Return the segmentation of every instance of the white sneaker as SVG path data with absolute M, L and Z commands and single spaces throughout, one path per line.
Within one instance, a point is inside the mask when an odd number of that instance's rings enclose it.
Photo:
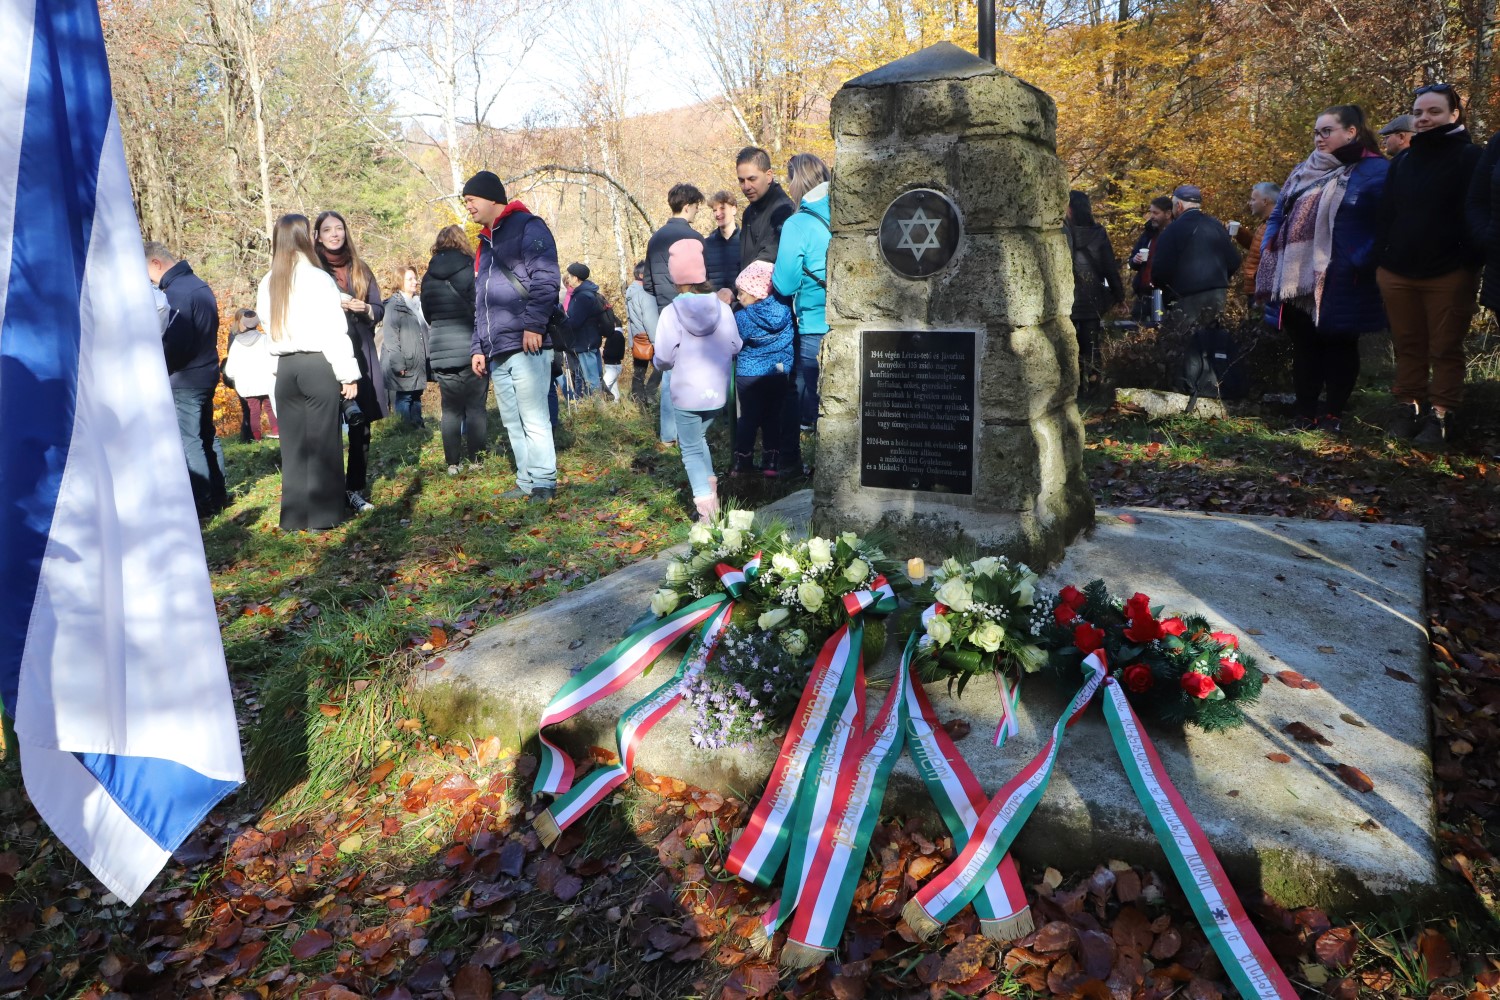
M 457 465 L 449 465 L 447 468 L 447 474 L 450 476 L 456 476 L 460 474 L 460 467 Z
M 375 510 L 375 506 L 365 498 L 358 491 L 347 491 L 346 496 L 349 507 L 353 509 L 356 513 L 364 513 Z

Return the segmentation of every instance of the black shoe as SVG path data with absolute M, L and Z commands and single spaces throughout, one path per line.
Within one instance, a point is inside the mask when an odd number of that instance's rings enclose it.
M 1391 416 L 1387 421 L 1385 430 L 1388 437 L 1399 439 L 1411 439 L 1417 432 L 1419 428 L 1418 420 L 1420 413 L 1418 404 L 1411 402 L 1399 402 L 1394 405 Z
M 1427 414 L 1420 430 L 1412 439 L 1412 443 L 1415 447 L 1430 449 L 1442 449 L 1451 442 L 1453 430 L 1453 415 L 1450 411 L 1442 415 L 1430 410 Z
M 537 487 L 532 490 L 528 496 L 529 503 L 546 503 L 552 501 L 555 496 L 555 488 Z
M 531 495 L 527 492 L 522 490 L 518 487 L 514 487 L 498 495 L 500 500 L 508 500 L 525 499 Z
M 375 506 L 366 499 L 357 491 L 346 491 L 346 497 L 347 505 L 357 513 L 364 513 L 375 510 Z
M 1315 424 L 1317 430 L 1331 435 L 1342 436 L 1341 418 L 1332 414 L 1328 414 L 1323 416 L 1318 417 Z

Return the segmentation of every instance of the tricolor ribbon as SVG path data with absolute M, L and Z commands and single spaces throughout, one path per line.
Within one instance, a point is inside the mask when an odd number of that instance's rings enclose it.
M 1143 729 L 1121 686 L 1111 678 L 1105 687 L 1104 712 L 1117 750 L 1132 785 L 1209 942 L 1241 996 L 1261 1000 L 1295 1000 L 1297 994 L 1255 930 L 1202 830 L 1170 779 L 1153 744 Z
M 640 740 L 677 702 L 687 679 L 685 675 L 695 649 L 707 654 L 703 640 L 690 649 L 673 678 L 624 712 L 617 727 L 618 766 L 592 772 L 574 795 L 572 758 L 546 738 L 546 728 L 571 718 L 628 685 L 674 643 L 713 617 L 716 624 L 703 638 L 715 642 L 728 620 L 733 601 L 759 568 L 759 554 L 742 571 L 721 563 L 717 568 L 725 591 L 707 596 L 664 617 L 642 625 L 569 680 L 550 701 L 539 723 L 540 763 L 532 794 L 549 794 L 559 797 L 550 809 L 538 816 L 536 823 L 539 834 L 547 844 L 627 777 L 631 758 Z
M 691 645 L 671 678 L 626 710 L 617 724 L 616 740 L 617 764 L 595 769 L 555 800 L 549 808 L 537 816 L 534 825 L 543 843 L 550 845 L 570 826 L 603 800 L 632 774 L 635 753 L 643 737 L 679 703 L 702 670 L 728 623 L 734 607 L 733 603 L 723 603 L 716 609 L 701 634 Z
M 870 589 L 844 595 L 844 606 L 852 621 L 833 632 L 818 654 L 763 796 L 753 811 L 745 828 L 733 845 L 725 867 L 740 878 L 762 886 L 770 885 L 788 852 L 791 840 L 791 822 L 797 809 L 803 779 L 816 752 L 825 747 L 846 716 L 853 725 L 850 703 L 861 658 L 862 634 L 859 618 L 863 613 L 888 614 L 897 607 L 897 599 L 886 578 L 878 576 Z M 822 764 L 821 756 L 812 773 Z
M 907 688 L 907 746 L 922 780 L 933 799 L 958 851 L 964 849 L 988 800 L 977 778 L 942 726 L 922 684 L 910 678 Z M 987 877 L 973 903 L 985 936 L 1001 941 L 1015 940 L 1033 931 L 1034 925 L 1016 863 L 1007 852 L 996 872 Z
M 1008 849 L 1042 797 L 1051 778 L 1066 730 L 1083 712 L 1103 682 L 1106 670 L 1102 654 L 1095 652 L 1083 661 L 1092 672 L 1057 722 L 1047 742 L 1028 764 L 989 801 L 955 860 L 919 891 L 902 912 L 907 922 L 922 938 L 934 933 L 980 893 L 991 875 L 997 871 Z
M 996 678 L 1000 699 L 1000 715 L 994 740 L 994 746 L 1001 747 L 1010 738 L 1019 734 L 1018 716 L 1020 689 L 1019 678 L 1014 682 L 1010 681 L 1003 671 L 996 671 Z M 949 609 L 940 602 L 936 602 L 923 610 L 920 619 L 924 629 L 934 617 L 947 613 Z

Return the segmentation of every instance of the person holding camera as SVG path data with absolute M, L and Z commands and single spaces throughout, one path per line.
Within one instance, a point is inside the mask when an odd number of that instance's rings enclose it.
M 282 215 L 273 230 L 271 271 L 259 282 L 255 312 L 269 323 L 271 354 L 276 358 L 275 394 L 281 432 L 282 486 L 280 525 L 283 530 L 322 530 L 339 525 L 346 512 L 343 459 L 339 429 L 340 402 L 354 401 L 361 373 L 348 333 L 338 286 L 323 268 L 313 248 L 308 218 L 299 214 Z
M 359 390 L 355 399 L 343 407 L 344 421 L 348 428 L 348 450 L 345 479 L 346 503 L 357 514 L 375 509 L 368 499 L 367 464 L 372 422 L 383 418 L 387 413 L 386 384 L 375 343 L 375 326 L 381 322 L 385 311 L 380 289 L 371 269 L 360 258 L 343 217 L 335 211 L 324 211 L 317 216 L 314 228 L 316 252 L 325 269 L 334 279 L 341 294 L 341 307 L 345 313 L 347 333 L 360 368 Z

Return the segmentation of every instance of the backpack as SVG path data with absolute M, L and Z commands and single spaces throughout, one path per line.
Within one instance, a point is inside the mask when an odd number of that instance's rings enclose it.
M 1196 330 L 1191 335 L 1180 379 L 1181 386 L 1192 398 L 1187 408 L 1190 413 L 1199 398 L 1213 398 L 1223 400 L 1244 399 L 1249 390 L 1248 373 L 1240 358 L 1232 333 L 1219 321 L 1210 326 Z

